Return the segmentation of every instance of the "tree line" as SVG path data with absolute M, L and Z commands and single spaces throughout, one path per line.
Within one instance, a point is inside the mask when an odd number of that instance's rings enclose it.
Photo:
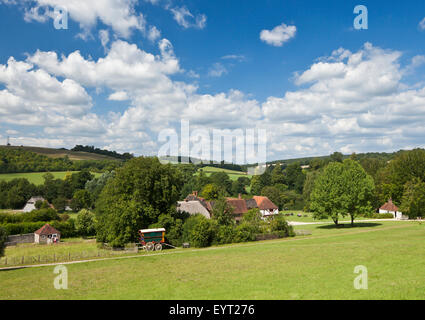
M 85 169 L 89 169 L 92 171 L 110 171 L 122 165 L 121 161 L 109 160 L 84 160 L 72 161 L 66 156 L 63 158 L 52 158 L 32 152 L 20 149 L 10 148 L 0 148 L 0 174 L 5 173 L 21 173 L 40 172 L 71 171 L 79 171 Z
M 134 157 L 135 156 L 129 153 L 120 154 L 115 151 L 103 150 L 99 148 L 95 148 L 94 146 L 90 146 L 76 145 L 75 147 L 70 150 L 73 151 L 78 151 L 91 153 L 109 156 L 118 159 L 124 160 L 128 160 Z

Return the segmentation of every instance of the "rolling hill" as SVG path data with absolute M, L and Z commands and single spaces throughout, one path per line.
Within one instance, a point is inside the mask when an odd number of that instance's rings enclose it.
M 113 160 L 119 161 L 121 160 L 108 156 L 99 154 L 77 151 L 72 151 L 64 149 L 58 149 L 38 147 L 20 146 L 0 146 L 0 149 L 5 148 L 18 150 L 22 150 L 46 156 L 50 158 L 63 158 L 67 155 L 70 160 Z

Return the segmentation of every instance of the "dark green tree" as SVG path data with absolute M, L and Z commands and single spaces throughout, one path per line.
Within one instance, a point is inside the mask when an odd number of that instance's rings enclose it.
M 0 227 L 0 257 L 2 257 L 4 255 L 5 247 L 7 239 L 7 234 L 4 228 Z
M 161 164 L 157 158 L 145 157 L 130 159 L 123 167 L 117 170 L 114 178 L 108 181 L 99 198 L 96 204 L 97 234 L 97 240 L 101 242 L 107 242 L 114 246 L 121 246 L 130 241 L 135 242 L 138 237 L 137 231 L 157 222 L 159 216 L 165 212 L 168 212 L 178 201 L 183 183 L 181 172 L 175 167 L 170 164 L 166 165 Z

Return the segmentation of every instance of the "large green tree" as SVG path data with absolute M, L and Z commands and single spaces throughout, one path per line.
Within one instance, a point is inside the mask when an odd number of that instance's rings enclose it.
M 343 163 L 337 162 L 330 163 L 316 180 L 311 196 L 311 202 L 310 207 L 314 214 L 315 218 L 322 218 L 331 217 L 337 225 L 340 216 L 350 215 L 352 224 L 357 215 L 369 213 L 372 209 L 371 204 L 371 199 L 373 195 L 374 187 L 373 179 L 366 173 L 359 163 L 350 159 L 346 159 Z
M 128 242 L 137 240 L 139 229 L 146 228 L 150 225 L 157 222 L 158 218 L 161 214 L 169 211 L 172 206 L 178 201 L 183 183 L 181 172 L 170 164 L 163 166 L 157 158 L 147 157 L 133 158 L 125 164 L 123 168 L 118 169 L 114 178 L 109 180 L 102 192 L 96 204 L 97 232 L 97 240 L 100 242 L 107 242 L 114 246 L 122 246 Z
M 75 225 L 76 229 L 80 235 L 84 237 L 91 236 L 95 235 L 95 214 L 89 211 L 90 210 L 82 209 L 78 214 Z
M 414 219 L 420 217 L 425 217 L 425 183 L 416 178 L 406 183 L 402 200 L 401 210 L 404 214 L 408 215 L 410 219 Z
M 394 160 L 390 162 L 385 174 L 385 178 L 384 182 L 387 188 L 383 191 L 391 191 L 390 195 L 396 204 L 400 204 L 402 199 L 406 183 L 416 178 L 425 181 L 425 150 L 421 149 L 416 149 L 414 150 L 401 152 Z
M 221 198 L 216 201 L 215 200 L 214 207 L 212 213 L 212 218 L 217 221 L 218 225 L 232 225 L 234 224 L 234 220 L 233 216 L 234 208 L 228 204 L 228 203 L 225 198 Z

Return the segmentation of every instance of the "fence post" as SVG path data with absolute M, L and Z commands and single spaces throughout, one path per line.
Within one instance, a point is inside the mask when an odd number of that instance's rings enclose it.
M 22 256 L 22 260 L 21 264 L 24 264 L 24 260 L 25 258 L 26 257 Z

